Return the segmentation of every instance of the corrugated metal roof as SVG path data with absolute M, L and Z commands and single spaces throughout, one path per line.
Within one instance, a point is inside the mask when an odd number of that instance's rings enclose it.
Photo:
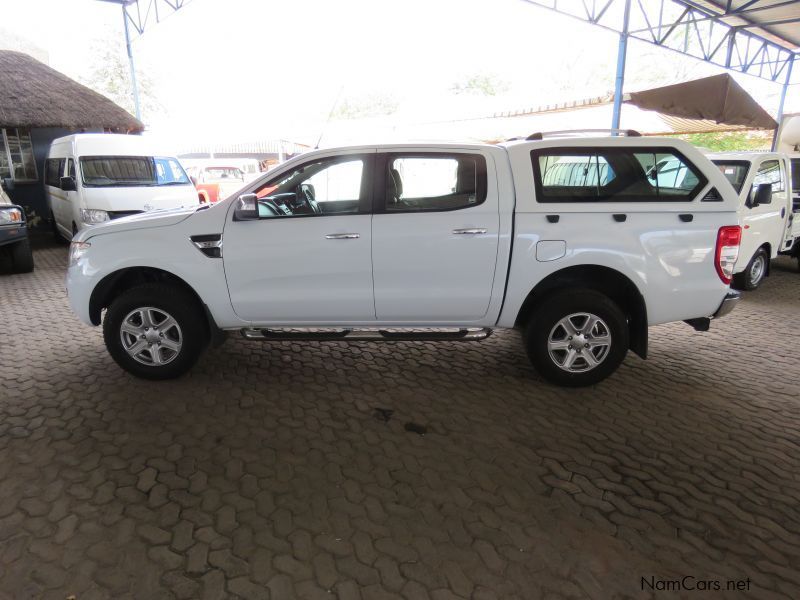
M 687 6 L 692 6 L 701 8 L 717 14 L 724 23 L 733 26 L 741 27 L 755 34 L 770 40 L 790 50 L 797 51 L 800 47 L 800 1 L 776 0 L 676 0 Z

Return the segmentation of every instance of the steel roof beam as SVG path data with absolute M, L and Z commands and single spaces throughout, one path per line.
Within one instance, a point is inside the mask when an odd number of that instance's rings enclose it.
M 761 0 L 753 0 L 735 9 L 728 5 L 728 14 L 717 13 L 690 0 L 650 0 L 646 2 L 638 1 L 631 3 L 629 22 L 635 27 L 627 28 L 625 22 L 625 0 L 607 0 L 598 11 L 597 2 L 589 4 L 582 2 L 583 10 L 567 10 L 564 3 L 557 0 L 523 0 L 524 2 L 570 16 L 627 36 L 729 69 L 776 82 L 795 58 L 795 52 L 749 30 L 760 25 L 756 24 L 731 25 L 722 19 L 727 16 L 741 16 L 732 11 L 762 10 L 754 5 Z M 726 53 L 719 52 L 727 43 Z

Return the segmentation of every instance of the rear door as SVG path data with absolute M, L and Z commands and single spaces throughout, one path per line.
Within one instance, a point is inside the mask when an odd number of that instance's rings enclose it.
M 372 229 L 372 245 L 376 315 L 379 322 L 411 323 L 420 325 L 476 322 L 486 316 L 491 299 L 497 261 L 500 220 L 495 168 L 490 155 L 474 151 L 424 148 L 379 153 L 376 163 L 376 188 Z

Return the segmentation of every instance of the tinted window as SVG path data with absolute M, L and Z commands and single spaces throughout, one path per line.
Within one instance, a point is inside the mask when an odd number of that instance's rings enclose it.
M 45 163 L 45 184 L 54 187 L 60 187 L 60 179 L 64 170 L 65 159 L 47 159 Z
M 749 171 L 750 163 L 746 161 L 735 161 L 713 160 L 714 164 L 716 165 L 738 193 L 741 191 Z
M 558 148 L 531 151 L 538 202 L 640 202 L 663 201 L 691 201 L 706 183 L 699 170 L 680 154 L 669 149 L 609 148 L 583 149 Z
M 146 186 L 181 185 L 190 183 L 188 177 L 175 159 L 167 158 L 141 157 L 128 156 L 122 157 L 98 156 L 80 157 L 81 171 L 84 185 L 91 187 L 125 187 Z
M 755 187 L 761 184 L 767 183 L 771 184 L 774 192 L 779 192 L 784 190 L 782 171 L 779 160 L 769 160 L 763 162 L 759 168 L 753 182 L 753 186 Z
M 796 193 L 800 192 L 800 159 L 791 159 L 792 173 L 792 187 L 795 192 Z
M 324 159 L 305 164 L 287 173 L 280 175 L 278 180 L 273 180 L 258 188 L 255 193 L 259 199 L 259 214 L 263 217 L 307 216 L 333 214 L 350 214 L 360 212 L 361 200 L 363 194 L 365 160 L 359 157 L 340 159 Z
M 485 159 L 481 155 L 465 154 L 432 154 L 401 155 L 397 154 L 387 155 L 386 170 L 384 174 L 385 188 L 384 209 L 388 212 L 442 211 L 461 209 L 478 205 L 485 200 L 487 187 Z

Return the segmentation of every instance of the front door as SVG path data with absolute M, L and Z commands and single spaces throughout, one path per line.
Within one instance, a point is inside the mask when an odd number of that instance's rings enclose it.
M 61 191 L 65 198 L 62 202 L 62 223 L 69 235 L 81 228 L 81 216 L 80 211 L 81 205 L 79 197 L 79 193 L 77 190 L 73 191 Z M 72 158 L 66 159 L 66 166 L 64 176 L 72 178 L 76 184 L 76 189 L 79 184 L 77 174 L 76 161 Z
M 371 255 L 371 177 L 374 154 L 362 152 L 326 158 L 316 158 L 280 174 L 251 190 L 258 196 L 260 219 L 256 221 L 233 221 L 233 210 L 229 211 L 223 238 L 223 261 L 232 305 L 237 315 L 256 324 L 271 325 L 337 325 L 351 323 L 367 323 L 375 321 Z
M 786 177 L 784 171 L 784 166 L 780 160 L 771 158 L 762 161 L 758 166 L 751 193 L 753 198 L 758 185 L 767 183 L 772 185 L 772 195 L 771 202 L 753 207 L 744 206 L 742 216 L 742 224 L 746 231 L 742 241 L 743 246 L 740 250 L 740 256 L 749 262 L 757 249 L 766 243 L 771 245 L 771 257 L 775 257 L 783 240 L 789 202 Z
M 495 179 L 492 171 L 487 177 L 487 157 L 481 154 L 455 151 L 401 151 L 378 155 L 376 162 L 377 181 L 372 232 L 376 314 L 378 321 L 426 325 L 480 321 L 486 314 L 490 303 L 498 250 L 499 228 L 498 194 L 496 187 L 487 184 Z

